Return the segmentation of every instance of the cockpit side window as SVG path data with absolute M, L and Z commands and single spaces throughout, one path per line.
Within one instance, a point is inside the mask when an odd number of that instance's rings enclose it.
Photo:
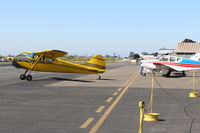
M 159 60 L 162 61 L 168 61 L 168 58 L 167 57 L 163 57 Z
M 45 63 L 50 63 L 54 61 L 52 58 L 45 57 L 41 57 L 40 60 L 40 62 Z
M 176 60 L 176 58 L 174 57 L 170 57 L 170 62 L 175 62 Z
M 181 58 L 177 58 L 177 61 L 181 61 Z
M 48 62 L 53 62 L 53 59 L 49 58 L 45 58 L 45 61 Z

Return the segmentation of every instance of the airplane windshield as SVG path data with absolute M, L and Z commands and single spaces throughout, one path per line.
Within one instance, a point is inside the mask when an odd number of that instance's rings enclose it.
M 37 54 L 34 53 L 29 54 L 27 56 L 31 58 L 35 58 L 33 57 Z

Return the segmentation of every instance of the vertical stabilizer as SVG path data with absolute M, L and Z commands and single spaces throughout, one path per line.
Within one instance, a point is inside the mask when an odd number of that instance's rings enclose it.
M 101 69 L 105 70 L 106 66 L 105 65 L 105 60 L 103 56 L 99 55 L 94 55 L 96 56 L 93 56 L 91 60 L 87 62 L 87 65 L 93 67 L 100 69 Z

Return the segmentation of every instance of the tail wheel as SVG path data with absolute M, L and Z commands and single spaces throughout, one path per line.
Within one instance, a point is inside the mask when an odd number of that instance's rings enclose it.
M 29 74 L 26 78 L 27 81 L 31 81 L 32 80 L 32 76 L 30 75 Z
M 101 78 L 101 75 L 99 73 L 98 75 L 98 80 L 102 79 Z
M 21 74 L 20 77 L 21 80 L 25 80 L 26 79 L 26 75 L 25 74 Z

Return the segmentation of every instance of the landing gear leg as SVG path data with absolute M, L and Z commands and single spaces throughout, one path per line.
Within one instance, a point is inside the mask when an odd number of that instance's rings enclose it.
M 170 77 L 171 71 L 169 70 L 165 76 L 166 77 Z
M 101 79 L 101 75 L 98 74 L 98 79 L 100 80 Z
M 27 79 L 26 78 L 26 73 L 29 71 L 27 70 L 26 69 L 25 73 L 20 75 L 20 79 L 23 80 Z
M 25 76 L 28 71 L 27 69 L 24 74 Z

